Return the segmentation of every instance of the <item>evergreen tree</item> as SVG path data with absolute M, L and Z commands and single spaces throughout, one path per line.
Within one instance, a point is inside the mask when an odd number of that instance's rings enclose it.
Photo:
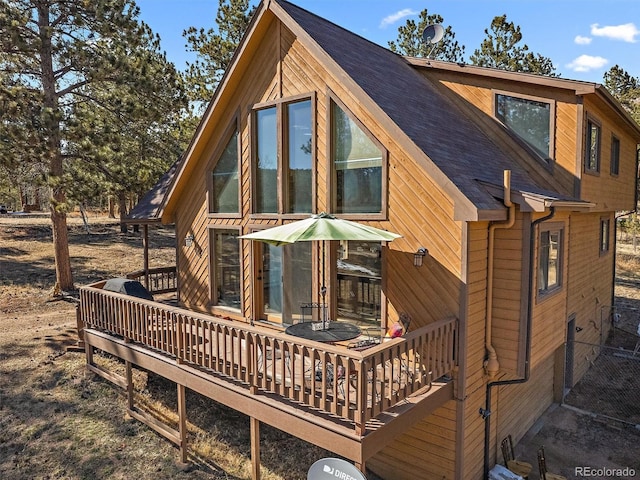
M 640 124 L 640 78 L 632 76 L 618 65 L 614 65 L 609 71 L 604 74 L 604 85 L 609 91 L 623 106 L 632 116 L 636 122 Z
M 157 116 L 160 103 L 155 93 L 165 89 L 176 93 L 173 98 L 179 100 L 180 85 L 176 71 L 159 52 L 159 40 L 144 23 L 138 21 L 138 9 L 133 0 L 5 0 L 0 5 L 0 71 L 4 72 L 0 103 L 12 113 L 3 110 L 0 134 L 11 140 L 0 160 L 5 167 L 13 162 L 27 162 L 35 166 L 46 166 L 46 177 L 52 193 L 50 203 L 56 272 L 56 292 L 74 289 L 68 246 L 66 214 L 69 208 L 67 197 L 70 188 L 78 184 L 68 182 L 72 171 L 82 171 L 81 163 L 68 163 L 75 160 L 84 160 L 84 164 L 100 170 L 113 147 L 109 145 L 117 135 L 135 136 L 136 132 L 124 125 L 145 124 L 145 115 Z M 119 160 L 132 163 L 135 157 L 123 153 Z M 123 140 L 118 148 L 130 148 Z M 101 123 L 90 117 L 102 115 Z M 180 108 L 180 101 L 171 108 Z
M 529 51 L 527 44 L 519 45 L 522 39 L 521 29 L 512 22 L 507 21 L 507 15 L 495 16 L 489 29 L 485 29 L 486 37 L 481 44 L 480 48 L 475 50 L 469 59 L 472 64 L 485 67 L 550 76 L 556 76 L 554 66 L 550 58 Z
M 437 14 L 430 15 L 427 9 L 420 11 L 418 23 L 412 19 L 407 20 L 406 24 L 398 28 L 398 36 L 396 40 L 388 42 L 389 48 L 394 52 L 403 55 L 414 57 L 425 57 L 430 53 L 430 58 L 452 62 L 462 62 L 463 60 L 465 47 L 460 45 L 455 39 L 455 35 L 450 26 L 445 27 L 443 39 L 435 45 L 429 45 L 425 44 L 422 37 L 422 33 L 427 26 L 435 24 L 442 24 L 444 21 L 443 17 Z
M 211 99 L 216 87 L 230 63 L 234 53 L 242 38 L 252 18 L 255 8 L 249 8 L 249 0 L 220 0 L 216 18 L 217 30 L 211 29 L 198 29 L 191 27 L 183 32 L 183 36 L 187 41 L 187 50 L 196 53 L 198 57 L 194 63 L 189 64 L 185 76 L 186 82 L 189 86 L 189 99 L 201 107 L 206 106 Z

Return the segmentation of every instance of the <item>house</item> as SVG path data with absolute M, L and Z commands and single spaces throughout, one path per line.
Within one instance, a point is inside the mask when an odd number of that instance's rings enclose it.
M 516 441 L 589 369 L 586 352 L 564 346 L 571 339 L 597 343 L 607 334 L 613 300 L 616 212 L 635 209 L 640 128 L 602 86 L 596 84 L 399 56 L 284 0 L 264 0 L 210 104 L 156 216 L 176 226 L 178 308 L 126 297 L 99 289 L 103 282 L 81 289 L 81 309 L 90 368 L 104 375 L 91 359 L 95 346 L 177 382 L 181 428 L 170 431 L 136 411 L 136 415 L 177 443 L 185 459 L 184 389 L 188 387 L 250 415 L 253 433 L 263 421 L 330 450 L 381 477 L 391 479 L 479 479 L 498 461 L 500 440 L 510 433 Z M 321 211 L 403 235 L 391 243 L 334 241 L 325 253 L 316 242 L 279 247 L 238 239 L 240 235 L 305 218 Z M 403 315 L 411 318 L 410 330 L 402 337 L 364 350 L 294 338 L 282 331 L 306 316 L 305 306 L 320 303 L 324 284 L 330 318 L 366 327 L 390 327 Z M 259 442 L 253 434 L 254 479 L 259 477 Z M 110 376 L 125 387 L 131 382 Z M 323 279 L 319 264 L 328 265 Z

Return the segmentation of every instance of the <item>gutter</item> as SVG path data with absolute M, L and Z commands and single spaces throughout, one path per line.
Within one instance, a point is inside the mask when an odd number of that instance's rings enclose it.
M 494 346 L 492 344 L 492 317 L 493 289 L 494 251 L 495 229 L 509 229 L 515 224 L 515 206 L 511 200 L 511 170 L 505 170 L 503 176 L 504 198 L 504 205 L 509 208 L 508 215 L 508 219 L 504 222 L 495 222 L 490 225 L 489 230 L 488 246 L 487 283 L 486 312 L 485 346 L 487 353 L 487 358 L 484 363 L 485 370 L 491 381 L 497 376 L 500 366 Z
M 480 408 L 479 412 L 485 421 L 484 458 L 484 478 L 488 480 L 490 457 L 489 453 L 490 445 L 490 438 L 491 426 L 490 421 L 492 397 L 492 387 L 526 383 L 530 377 L 531 342 L 532 338 L 532 315 L 533 293 L 533 277 L 535 257 L 535 252 L 536 226 L 541 223 L 554 217 L 555 215 L 555 207 L 551 207 L 549 214 L 536 220 L 531 223 L 530 237 L 529 270 L 527 306 L 526 323 L 525 356 L 525 372 L 524 377 L 515 379 L 489 382 L 486 387 L 486 399 L 485 408 Z

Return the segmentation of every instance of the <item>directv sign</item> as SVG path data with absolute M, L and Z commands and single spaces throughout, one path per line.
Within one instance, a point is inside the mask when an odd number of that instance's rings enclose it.
M 319 460 L 312 465 L 308 472 L 307 480 L 327 480 L 331 479 L 336 480 L 366 480 L 366 477 L 353 465 L 345 460 L 334 458 L 325 458 Z

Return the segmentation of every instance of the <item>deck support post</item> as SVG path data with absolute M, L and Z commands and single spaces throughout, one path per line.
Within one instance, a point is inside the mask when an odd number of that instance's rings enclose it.
M 179 420 L 180 454 L 180 461 L 183 465 L 187 463 L 187 436 L 186 413 L 186 389 L 184 385 L 178 384 L 177 385 L 178 412 Z
M 89 366 L 93 365 L 93 355 L 94 351 L 92 346 L 86 343 L 85 347 L 85 351 L 87 363 L 88 367 Z
M 130 361 L 125 361 L 126 374 L 126 384 L 128 407 L 129 410 L 133 410 L 134 406 L 134 388 L 132 376 L 132 365 Z
M 250 434 L 251 450 L 252 472 L 252 480 L 260 480 L 260 424 L 259 420 L 253 417 L 250 417 Z

